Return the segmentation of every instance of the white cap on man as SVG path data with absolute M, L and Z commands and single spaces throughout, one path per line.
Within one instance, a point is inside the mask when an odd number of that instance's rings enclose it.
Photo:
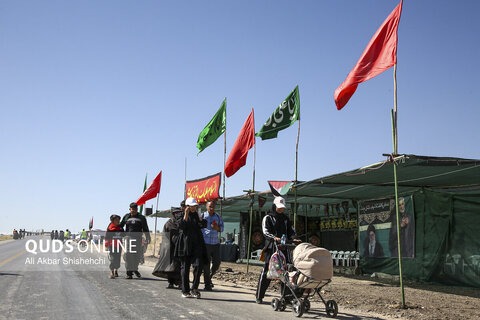
M 197 206 L 198 206 L 198 204 L 195 199 L 196 198 L 190 197 L 186 199 L 185 204 L 185 205 L 190 207 Z
M 284 208 L 286 207 L 285 203 L 285 199 L 279 196 L 275 197 L 275 198 L 273 202 L 275 204 L 276 208 Z

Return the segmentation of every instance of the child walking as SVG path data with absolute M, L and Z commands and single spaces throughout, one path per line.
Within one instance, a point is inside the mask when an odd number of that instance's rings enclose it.
M 123 228 L 119 226 L 121 217 L 118 215 L 111 215 L 110 220 L 111 222 L 108 227 L 105 236 L 105 246 L 109 251 L 109 256 L 110 266 L 109 264 L 110 272 L 110 279 L 113 279 L 118 276 L 118 269 L 120 268 L 121 258 L 121 250 L 122 252 L 121 243 L 123 238 L 124 232 Z

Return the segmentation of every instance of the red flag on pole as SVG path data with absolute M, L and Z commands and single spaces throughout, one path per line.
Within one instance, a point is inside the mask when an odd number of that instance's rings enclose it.
M 90 222 L 89 225 L 89 226 L 90 231 L 93 227 L 93 217 L 92 217 Z
M 395 8 L 383 23 L 372 38 L 355 66 L 350 72 L 345 80 L 334 92 L 334 99 L 338 110 L 341 110 L 347 103 L 356 90 L 358 84 L 366 81 L 378 75 L 389 68 L 393 66 L 397 63 L 397 41 L 398 39 L 397 32 L 402 9 L 403 0 L 401 0 L 399 5 Z
M 255 142 L 254 114 L 253 107 L 251 112 L 244 124 L 240 132 L 230 153 L 225 165 L 225 173 L 227 177 L 229 177 L 236 173 L 239 169 L 245 165 L 249 150 L 254 146 Z
M 151 199 L 156 197 L 160 190 L 161 182 L 162 171 L 160 171 L 160 172 L 141 196 L 136 202 L 139 206 L 144 204 L 147 201 Z

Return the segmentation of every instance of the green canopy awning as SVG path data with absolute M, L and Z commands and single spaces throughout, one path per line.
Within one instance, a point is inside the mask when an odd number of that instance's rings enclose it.
M 305 210 L 314 206 L 318 207 L 322 205 L 342 202 L 347 200 L 351 201 L 349 207 L 355 206 L 354 201 L 389 197 L 394 195 L 393 162 L 397 163 L 399 194 L 409 194 L 421 188 L 440 189 L 471 190 L 480 189 L 480 160 L 445 157 L 433 157 L 413 155 L 400 155 L 393 158 L 357 169 L 304 182 L 300 182 L 296 185 L 297 191 L 298 214 L 311 216 L 318 215 L 319 210 Z M 223 207 L 226 222 L 229 216 L 233 217 L 241 212 L 248 212 L 251 199 L 249 195 L 242 195 L 226 198 Z M 255 192 L 253 210 L 258 211 L 269 211 L 274 197 L 270 191 Z M 286 210 L 292 212 L 294 200 L 294 189 L 292 188 L 285 197 L 287 203 L 292 205 Z M 158 217 L 170 217 L 170 210 L 163 210 L 158 213 Z M 259 209 L 259 197 L 263 197 L 266 201 L 263 207 Z
M 300 203 L 307 199 L 317 198 L 322 199 L 321 203 L 327 203 L 344 199 L 355 200 L 361 200 L 388 197 L 394 194 L 393 162 L 397 163 L 399 194 L 410 193 L 420 188 L 443 189 L 475 188 L 480 186 L 480 160 L 453 158 L 430 157 L 411 155 L 402 155 L 378 163 L 354 170 L 321 178 L 306 182 L 297 185 L 297 192 Z M 289 196 L 293 196 L 293 192 L 289 191 Z

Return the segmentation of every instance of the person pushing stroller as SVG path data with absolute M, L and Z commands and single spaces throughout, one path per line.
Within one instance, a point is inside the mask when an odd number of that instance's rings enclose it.
M 274 242 L 280 242 L 283 235 L 285 235 L 288 240 L 292 240 L 296 242 L 301 242 L 301 240 L 297 239 L 295 231 L 288 217 L 283 213 L 286 207 L 284 198 L 278 196 L 274 199 L 271 212 L 264 217 L 262 221 L 262 230 L 266 240 L 264 248 L 264 257 L 265 264 L 258 281 L 256 293 L 256 303 L 261 304 L 271 280 L 267 278 L 267 275 L 270 259 L 275 250 Z

